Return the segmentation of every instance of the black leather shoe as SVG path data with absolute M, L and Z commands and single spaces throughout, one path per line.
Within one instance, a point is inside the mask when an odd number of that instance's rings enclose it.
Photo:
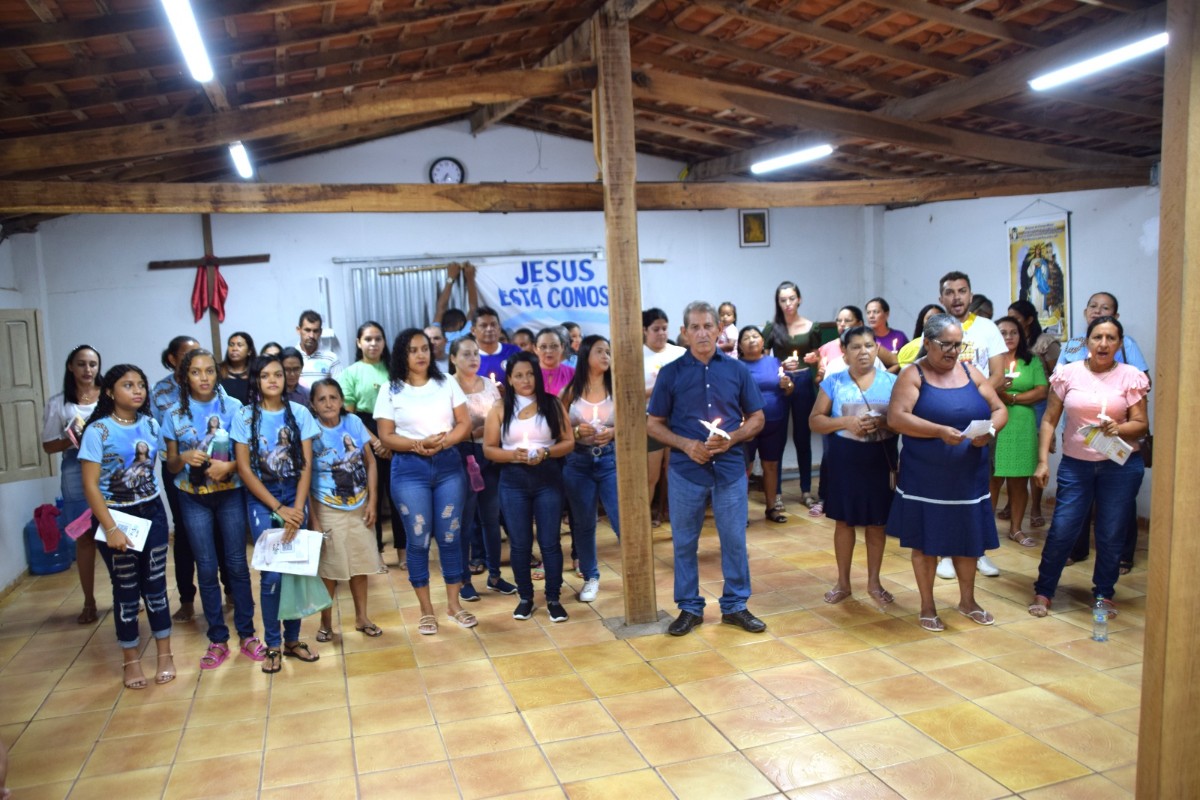
M 765 631 L 767 626 L 766 623 L 756 617 L 747 609 L 743 609 L 730 614 L 722 614 L 722 623 L 738 626 L 747 632 L 758 633 Z
M 675 636 L 683 636 L 689 633 L 696 627 L 702 624 L 704 617 L 685 611 L 681 611 L 677 619 L 671 623 L 667 630 L 669 634 Z

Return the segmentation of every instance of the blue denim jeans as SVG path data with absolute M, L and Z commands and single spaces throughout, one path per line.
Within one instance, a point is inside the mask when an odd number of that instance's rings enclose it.
M 510 463 L 501 468 L 499 491 L 504 506 L 510 547 L 510 558 L 519 596 L 523 600 L 533 600 L 533 583 L 531 575 L 531 557 L 535 523 L 545 576 L 545 596 L 547 601 L 559 601 L 562 583 L 563 557 L 560 540 L 560 530 L 562 510 L 562 483 L 561 468 L 557 460 L 552 459 L 533 465 Z
M 59 518 L 60 528 L 64 528 L 90 508 L 83 490 L 81 465 L 78 459 L 78 450 L 72 448 L 63 452 L 61 464 L 61 476 L 60 487 L 63 500 L 62 512 Z
M 208 628 L 207 635 L 211 643 L 225 643 L 230 637 L 229 629 L 224 619 L 222 590 L 217 577 L 223 551 L 227 586 L 233 597 L 235 626 L 241 639 L 254 636 L 254 604 L 246 555 L 245 533 L 247 525 L 245 490 L 238 488 L 206 494 L 180 493 L 180 506 L 195 562 L 201 602 Z M 224 547 L 218 549 L 218 538 Z
M 299 640 L 301 619 L 282 620 L 282 637 L 281 639 L 279 614 L 282 573 L 263 570 L 260 574 L 260 598 L 261 612 L 264 628 L 264 642 L 268 648 L 278 649 L 283 642 L 294 642 Z M 265 530 L 280 527 L 271 520 L 272 508 L 265 507 L 251 492 L 245 492 L 247 512 L 253 539 L 255 544 Z M 290 482 L 264 482 L 265 487 L 277 501 L 290 506 L 296 500 L 296 483 Z
M 597 498 L 602 502 L 614 531 L 620 538 L 615 446 L 612 442 L 600 448 L 581 445 L 567 456 L 563 476 L 567 499 L 572 511 L 574 546 L 579 562 L 580 569 L 585 579 L 599 579 L 596 537 L 597 519 Z
M 161 639 L 171 636 L 172 623 L 167 596 L 166 569 L 169 535 L 165 509 L 160 498 L 137 505 L 120 507 L 119 511 L 151 521 L 151 527 L 143 551 L 139 552 L 129 549 L 123 552 L 112 550 L 105 542 L 97 541 L 97 547 L 108 569 L 112 583 L 114 618 L 117 639 L 122 648 L 134 648 L 140 645 L 138 618 L 140 598 L 145 600 L 148 621 L 154 638 Z
M 444 582 L 448 585 L 460 583 L 464 569 L 461 559 L 462 517 L 465 495 L 469 490 L 461 456 L 457 449 L 448 449 L 429 457 L 411 453 L 396 453 L 392 459 L 391 490 L 395 504 L 399 510 L 407 536 L 406 555 L 409 581 L 414 588 L 427 587 L 430 581 L 429 554 L 431 535 L 437 539 L 439 558 Z
M 1035 588 L 1036 594 L 1052 598 L 1085 516 L 1094 501 L 1096 505 L 1095 524 L 1096 555 L 1093 573 L 1093 592 L 1096 597 L 1112 598 L 1119 573 L 1119 566 L 1131 507 L 1136 505 L 1136 497 L 1144 476 L 1144 465 L 1140 453 L 1133 453 L 1124 466 L 1111 461 L 1085 461 L 1064 455 L 1058 467 L 1056 501 L 1053 519 L 1044 547 Z
M 719 602 L 722 614 L 733 613 L 746 608 L 751 592 L 751 586 L 746 543 L 746 523 L 748 511 L 747 479 L 744 473 L 735 481 L 709 487 L 691 482 L 672 469 L 670 476 L 668 493 L 674 552 L 674 591 L 676 604 L 683 611 L 703 616 L 705 601 L 699 590 L 698 545 L 705 517 L 706 505 L 710 495 L 719 539 L 724 588 Z
M 463 535 L 460 539 L 462 547 L 461 553 L 463 572 L 462 583 L 469 583 L 471 578 L 469 567 L 471 546 L 481 537 L 489 578 L 493 581 L 501 577 L 500 567 L 501 555 L 499 490 L 499 466 L 485 459 L 482 453 L 482 444 L 467 442 L 459 445 L 460 453 L 473 455 L 480 468 L 485 487 L 480 493 L 471 490 L 468 482 L 463 508 Z

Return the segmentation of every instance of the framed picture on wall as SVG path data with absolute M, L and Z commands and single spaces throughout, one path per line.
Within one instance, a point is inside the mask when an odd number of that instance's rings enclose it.
M 767 209 L 740 209 L 739 214 L 739 246 L 744 247 L 769 247 L 769 215 Z
M 1050 215 L 1006 221 L 1012 301 L 1030 301 L 1044 332 L 1052 334 L 1065 343 L 1070 337 L 1071 323 L 1069 304 L 1071 281 L 1070 221 L 1068 212 L 1064 211 Z

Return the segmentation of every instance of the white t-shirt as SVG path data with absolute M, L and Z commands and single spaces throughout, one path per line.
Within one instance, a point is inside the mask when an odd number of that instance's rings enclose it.
M 466 397 L 457 381 L 447 376 L 441 383 L 431 380 L 420 386 L 388 384 L 380 390 L 373 414 L 374 418 L 392 420 L 395 424 L 395 434 L 410 439 L 423 439 L 439 433 L 448 433 L 455 425 L 454 408 L 466 404 Z
M 677 345 L 667 343 L 661 351 L 656 352 L 643 345 L 645 389 L 649 390 L 653 389 L 659 372 L 661 368 L 682 356 L 688 350 Z
M 959 361 L 972 363 L 985 377 L 990 377 L 989 359 L 998 354 L 1007 353 L 1007 348 L 997 326 L 992 320 L 971 313 L 962 323 L 964 347 L 960 353 Z
M 68 425 L 74 425 L 76 437 L 81 435 L 84 424 L 94 410 L 96 405 L 95 401 L 89 404 L 78 404 L 65 400 L 64 394 L 60 393 L 50 398 L 45 408 L 42 441 L 47 442 L 56 441 L 67 437 L 65 431 Z

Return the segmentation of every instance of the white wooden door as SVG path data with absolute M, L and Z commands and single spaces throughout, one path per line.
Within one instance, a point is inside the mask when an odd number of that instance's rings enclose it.
M 43 387 L 40 326 L 36 310 L 0 310 L 0 483 L 50 476 L 50 459 L 41 448 L 41 421 L 46 398 Z

